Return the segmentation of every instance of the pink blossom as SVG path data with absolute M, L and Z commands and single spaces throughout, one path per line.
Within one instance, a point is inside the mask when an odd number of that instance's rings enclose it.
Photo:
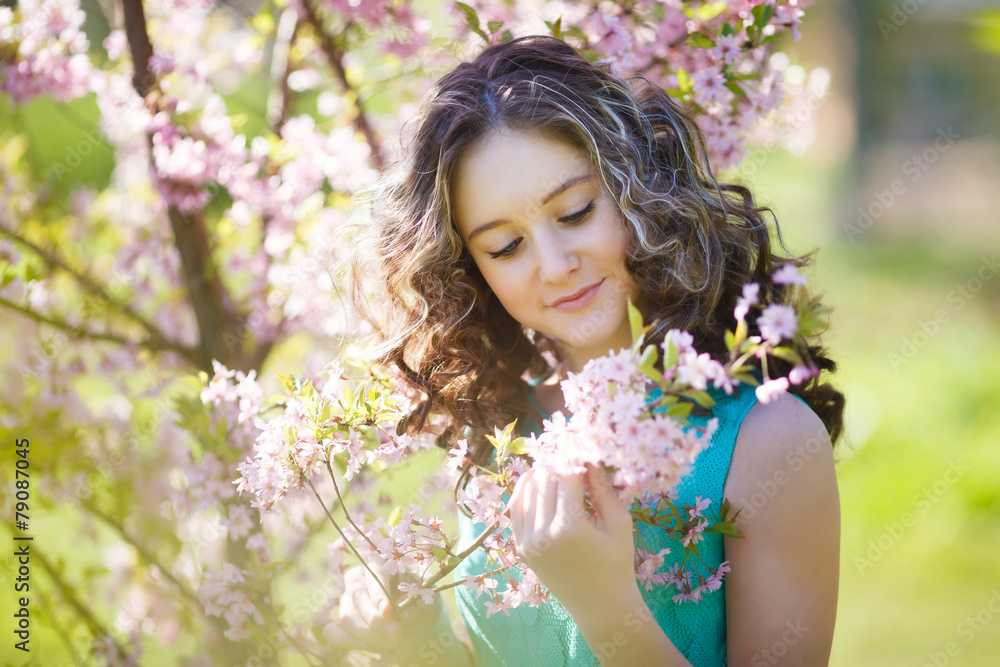
M 795 265 L 789 263 L 784 265 L 776 272 L 772 276 L 773 281 L 778 284 L 788 284 L 803 285 L 807 283 L 807 278 L 799 273 Z
M 760 332 L 764 339 L 773 344 L 778 344 L 783 340 L 793 338 L 798 329 L 798 318 L 796 312 L 792 307 L 781 304 L 771 304 L 765 308 L 761 316 L 757 321 Z
M 740 34 L 728 35 L 730 36 L 721 35 L 717 37 L 715 41 L 716 45 L 713 51 L 717 58 L 727 65 L 732 64 L 740 56 L 742 43 L 744 38 Z
M 433 603 L 435 598 L 435 591 L 431 588 L 426 588 L 417 583 L 407 582 L 401 582 L 398 586 L 399 590 L 407 594 L 407 599 L 418 597 L 422 604 L 429 605 Z
M 763 383 L 755 389 L 755 393 L 759 401 L 766 404 L 777 398 L 787 391 L 789 383 L 787 378 L 782 377 L 776 379 L 770 380 Z
M 743 320 L 751 307 L 757 304 L 759 300 L 759 293 L 760 287 L 759 283 L 749 283 L 743 286 L 741 297 L 738 300 L 737 305 L 734 311 L 734 316 L 737 321 Z
M 814 369 L 807 366 L 797 365 L 790 370 L 788 378 L 791 384 L 801 384 L 811 378 L 818 374 L 818 369 Z

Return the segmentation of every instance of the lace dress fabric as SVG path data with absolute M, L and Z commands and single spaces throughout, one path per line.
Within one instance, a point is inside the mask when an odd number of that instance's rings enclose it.
M 598 661 L 565 608 L 556 600 L 542 607 L 522 606 L 487 617 L 488 595 L 461 586 L 456 589 L 459 610 L 468 629 L 479 667 L 510 666 L 599 666 Z M 678 592 L 673 586 L 654 585 L 651 590 L 640 589 L 653 617 L 681 653 L 696 667 L 717 667 L 726 663 L 725 579 L 721 588 L 702 597 L 699 603 L 674 603 L 671 597 Z M 742 386 L 732 395 L 709 389 L 716 402 L 712 414 L 720 421 L 709 446 L 699 455 L 690 474 L 678 485 L 679 502 L 694 505 L 696 495 L 713 500 L 708 513 L 717 516 L 739 426 L 757 399 L 752 387 Z M 671 549 L 659 571 L 664 571 L 681 560 L 683 548 L 680 542 L 659 529 L 638 523 L 637 530 L 644 546 L 654 552 L 666 547 Z M 723 535 L 705 534 L 699 545 L 701 560 L 714 570 L 724 560 Z M 485 552 L 480 549 L 462 563 L 454 574 L 458 578 L 490 571 Z M 460 514 L 460 548 L 465 549 L 485 527 Z M 522 432 L 540 433 L 541 428 L 536 419 L 529 417 Z M 501 592 L 507 588 L 505 575 L 496 575 L 497 589 Z M 638 617 L 625 628 L 635 631 L 644 621 Z M 705 426 L 709 417 L 691 417 L 693 423 Z M 531 401 L 544 417 L 550 416 L 536 403 L 532 387 Z M 646 399 L 652 401 L 660 392 L 656 388 Z M 512 571 L 506 574 L 519 580 L 519 573 Z

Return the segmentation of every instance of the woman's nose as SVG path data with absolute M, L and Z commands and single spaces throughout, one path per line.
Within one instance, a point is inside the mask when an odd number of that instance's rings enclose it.
M 557 237 L 551 236 L 539 241 L 539 272 L 542 280 L 555 285 L 564 285 L 570 279 L 572 272 L 579 268 L 580 264 L 579 256 L 575 248 L 568 245 L 565 238 L 561 239 Z

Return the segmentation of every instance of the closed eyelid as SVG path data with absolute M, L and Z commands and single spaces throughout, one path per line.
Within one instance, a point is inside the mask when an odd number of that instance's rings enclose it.
M 596 207 L 596 201 L 592 200 L 582 208 L 559 218 L 558 221 L 575 226 L 582 223 Z M 501 260 L 509 258 L 520 247 L 523 237 L 518 237 L 497 251 L 488 251 L 487 253 L 492 259 Z

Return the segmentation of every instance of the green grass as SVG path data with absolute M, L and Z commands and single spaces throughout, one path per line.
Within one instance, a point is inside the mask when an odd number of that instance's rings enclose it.
M 827 343 L 841 367 L 834 380 L 847 397 L 846 436 L 840 446 L 838 470 L 842 509 L 841 583 L 839 610 L 831 664 L 847 666 L 995 665 L 1000 644 L 1000 598 L 988 606 L 994 592 L 1000 593 L 1000 571 L 994 565 L 1000 542 L 1000 450 L 996 447 L 1000 425 L 1000 388 L 993 373 L 1000 368 L 1000 278 L 992 274 L 967 300 L 951 293 L 961 284 L 973 289 L 986 249 L 943 233 L 890 244 L 879 241 L 877 232 L 851 243 L 837 231 L 837 175 L 805 160 L 775 154 L 758 176 L 796 253 L 818 247 L 814 286 L 834 309 Z M 930 322 L 943 310 L 937 329 Z M 946 220 L 936 226 L 947 231 Z

